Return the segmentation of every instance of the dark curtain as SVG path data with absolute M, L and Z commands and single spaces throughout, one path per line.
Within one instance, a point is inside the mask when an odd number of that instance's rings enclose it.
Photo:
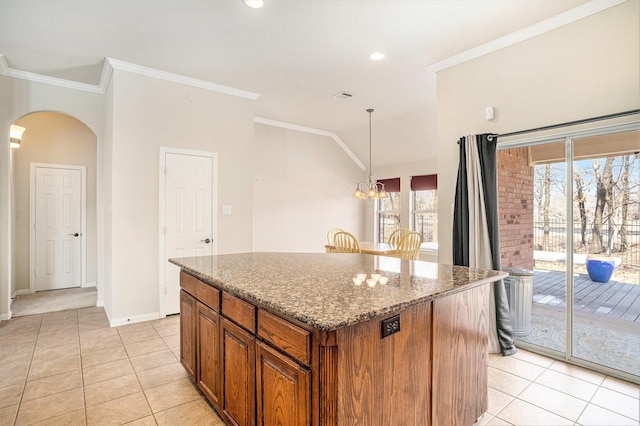
M 501 270 L 499 235 L 498 207 L 497 172 L 497 157 L 496 153 L 497 137 L 489 138 L 489 134 L 476 135 L 478 152 L 481 172 L 488 231 L 492 258 L 492 269 Z M 465 144 L 466 137 L 462 137 L 458 142 L 460 153 L 458 175 L 456 187 L 453 229 L 453 257 L 455 265 L 469 266 L 469 241 L 467 237 L 469 233 L 469 200 L 467 180 L 467 156 Z M 509 355 L 516 353 L 513 330 L 511 325 L 507 294 L 503 280 L 494 283 L 494 293 L 497 334 L 502 354 Z

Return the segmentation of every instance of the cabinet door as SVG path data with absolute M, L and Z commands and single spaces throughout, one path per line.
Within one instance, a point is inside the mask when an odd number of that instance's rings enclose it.
M 180 325 L 181 329 L 180 342 L 181 347 L 180 352 L 181 363 L 187 371 L 192 381 L 195 382 L 196 360 L 196 299 L 182 289 L 180 292 Z
M 310 405 L 310 372 L 286 356 L 273 349 L 263 342 L 256 342 L 256 373 L 258 425 L 305 426 L 311 424 Z
M 223 415 L 227 423 L 234 425 L 251 426 L 255 425 L 255 339 L 250 333 L 223 317 L 221 321 L 222 327 L 223 381 Z
M 218 313 L 199 302 L 197 304 L 197 333 L 198 337 L 197 344 L 197 385 L 217 410 L 221 411 L 222 372 L 220 358 L 221 358 L 220 347 L 220 317 Z

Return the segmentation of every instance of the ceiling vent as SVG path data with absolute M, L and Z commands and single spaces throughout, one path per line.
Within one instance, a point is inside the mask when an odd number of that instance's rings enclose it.
M 331 96 L 331 98 L 342 101 L 347 100 L 353 97 L 353 95 L 352 94 L 345 91 L 342 91 Z

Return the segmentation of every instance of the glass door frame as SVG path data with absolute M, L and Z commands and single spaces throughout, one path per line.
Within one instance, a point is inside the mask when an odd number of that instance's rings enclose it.
M 574 284 L 573 275 L 574 271 L 573 256 L 574 250 L 567 250 L 566 257 L 565 282 L 566 304 L 565 310 L 566 342 L 564 353 L 551 349 L 524 342 L 518 342 L 518 346 L 536 352 L 599 372 L 638 383 L 639 377 L 599 364 L 578 358 L 573 357 L 574 296 Z M 531 138 L 510 140 L 503 142 L 498 141 L 497 150 L 502 150 L 554 143 L 558 143 L 564 140 L 565 152 L 566 176 L 573 176 L 573 140 L 614 133 L 640 130 L 640 121 L 629 122 L 561 133 L 551 133 L 541 136 Z M 567 184 L 566 203 L 565 207 L 568 219 L 573 217 L 573 209 L 574 189 L 572 184 Z M 574 234 L 572 226 L 567 226 L 565 238 L 567 247 L 574 247 Z

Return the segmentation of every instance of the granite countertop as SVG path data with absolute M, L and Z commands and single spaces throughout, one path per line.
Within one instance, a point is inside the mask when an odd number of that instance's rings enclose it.
M 334 330 L 399 310 L 411 305 L 461 291 L 479 285 L 496 281 L 507 276 L 504 272 L 483 270 L 428 262 L 403 260 L 396 258 L 361 254 L 251 253 L 169 259 L 172 263 L 204 281 L 250 302 L 267 308 L 320 330 Z M 372 288 L 365 282 L 356 286 L 352 279 L 357 273 L 379 273 L 389 278 L 386 285 L 378 283 Z

